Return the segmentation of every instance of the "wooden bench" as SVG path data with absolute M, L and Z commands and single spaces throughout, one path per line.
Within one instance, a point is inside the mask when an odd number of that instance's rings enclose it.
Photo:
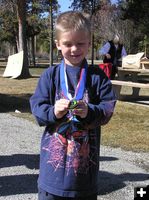
M 142 89 L 140 88 L 149 89 L 149 83 L 142 83 L 127 81 L 115 80 L 111 80 L 113 86 L 113 90 L 114 89 L 118 99 L 121 100 L 125 99 L 124 95 L 121 95 L 121 88 L 122 86 L 131 87 L 132 89 L 132 95 L 128 97 L 132 97 L 130 98 L 135 99 L 139 97 L 139 90 Z

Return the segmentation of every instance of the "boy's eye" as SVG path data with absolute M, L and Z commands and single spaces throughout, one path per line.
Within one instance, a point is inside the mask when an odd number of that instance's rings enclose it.
M 70 43 L 64 43 L 62 44 L 66 47 L 72 47 L 74 45 Z M 80 42 L 75 45 L 76 46 L 82 46 L 86 43 L 82 42 Z
M 81 42 L 77 44 L 79 45 L 77 46 L 81 46 L 85 44 Z
M 62 44 L 66 47 L 71 47 L 73 45 L 69 43 L 64 43 Z

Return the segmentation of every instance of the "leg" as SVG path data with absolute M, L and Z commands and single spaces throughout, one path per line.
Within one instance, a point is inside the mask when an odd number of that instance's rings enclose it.
M 140 88 L 132 87 L 132 96 L 133 98 L 137 98 L 139 96 L 139 92 Z M 131 77 L 132 75 L 132 81 L 134 82 L 138 82 L 138 75 L 137 77 L 138 73 L 139 72 L 133 73 L 132 73 Z
M 111 79 L 115 79 L 115 76 L 118 71 L 116 66 L 114 65 L 113 64 L 112 69 Z
M 138 96 L 139 98 L 139 94 L 140 88 L 132 87 L 132 97 L 136 99 Z
M 113 84 L 112 86 L 114 91 L 115 91 L 116 96 L 119 101 L 121 98 L 121 90 L 122 86 L 120 85 L 115 85 Z

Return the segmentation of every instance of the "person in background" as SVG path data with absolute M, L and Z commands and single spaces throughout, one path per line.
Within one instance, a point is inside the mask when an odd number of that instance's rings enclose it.
M 100 126 L 108 123 L 113 114 L 116 101 L 115 95 L 113 91 L 111 82 L 101 69 L 94 67 L 89 67 L 86 58 L 90 46 L 91 30 L 90 21 L 85 15 L 80 12 L 74 11 L 70 11 L 62 13 L 58 16 L 56 24 L 56 46 L 62 52 L 63 59 L 60 63 L 45 70 L 41 76 L 35 91 L 30 100 L 31 108 L 32 112 L 40 126 L 46 126 L 41 141 L 40 164 L 38 183 L 38 200 L 97 200 L 98 186 L 99 159 L 100 137 Z
M 116 74 L 118 70 L 118 67 L 120 67 L 122 62 L 122 57 L 126 56 L 127 54 L 124 46 L 120 41 L 120 37 L 117 35 L 115 35 L 113 39 L 113 40 L 106 42 L 103 46 L 99 51 L 99 56 L 103 56 L 103 63 L 111 63 L 112 65 L 112 72 L 111 79 L 114 79 Z

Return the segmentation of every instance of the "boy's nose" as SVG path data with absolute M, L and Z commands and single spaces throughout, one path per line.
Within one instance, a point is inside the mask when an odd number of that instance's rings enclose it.
M 71 49 L 72 51 L 76 51 L 77 50 L 77 46 L 75 45 L 73 45 Z

